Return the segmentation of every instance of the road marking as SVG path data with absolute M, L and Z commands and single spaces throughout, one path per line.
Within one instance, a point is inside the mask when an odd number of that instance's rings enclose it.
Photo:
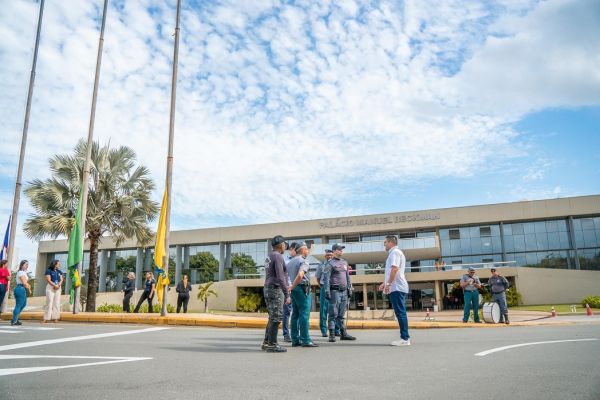
M 102 361 L 65 365 L 37 367 L 5 368 L 0 369 L 0 376 L 4 376 L 28 373 L 71 368 L 99 365 L 148 360 L 153 359 L 150 357 L 114 357 L 92 356 L 62 356 L 40 355 L 0 355 L 0 360 L 21 359 L 37 359 L 41 358 L 64 359 L 95 359 L 106 360 Z
M 0 328 L 1 329 L 12 329 L 20 331 L 21 330 L 43 331 L 46 331 L 59 330 L 64 328 L 54 327 L 40 327 L 20 326 L 5 326 Z
M 475 354 L 475 356 L 485 356 L 494 353 L 514 348 L 529 346 L 535 345 L 548 344 L 569 342 L 590 341 L 596 341 L 600 339 L 596 338 L 589 338 L 587 339 L 582 339 L 560 340 L 551 341 L 535 342 L 523 343 L 519 344 L 506 346 L 495 348 L 478 353 Z
M 4 333 L 11 334 L 18 333 L 18 331 L 12 330 L 0 330 L 0 333 Z
M 112 332 L 106 333 L 71 337 L 37 341 L 0 346 L 0 352 L 5 351 L 23 348 L 33 347 L 59 343 L 86 340 L 109 337 L 149 332 L 165 330 L 170 328 L 164 327 L 152 327 L 154 328 L 149 328 L 125 331 Z

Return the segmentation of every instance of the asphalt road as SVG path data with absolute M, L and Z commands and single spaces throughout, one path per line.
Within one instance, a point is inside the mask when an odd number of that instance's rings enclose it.
M 165 328 L 127 325 L 56 324 L 51 326 L 30 323 L 17 330 L 2 322 L 0 326 L 0 399 L 83 399 L 87 400 L 108 399 L 372 399 L 600 399 L 600 340 L 583 341 L 582 339 L 600 339 L 600 324 L 474 329 L 436 329 L 411 331 L 412 346 L 400 348 L 388 346 L 390 341 L 396 339 L 397 332 L 386 330 L 351 332 L 359 338 L 356 342 L 327 343 L 325 338 L 314 337 L 320 348 L 289 348 L 286 354 L 268 354 L 259 350 L 263 332 L 259 330 L 170 327 Z M 500 347 L 526 343 L 564 340 L 579 340 L 514 347 L 480 356 L 474 354 Z M 60 329 L 38 330 L 43 327 Z

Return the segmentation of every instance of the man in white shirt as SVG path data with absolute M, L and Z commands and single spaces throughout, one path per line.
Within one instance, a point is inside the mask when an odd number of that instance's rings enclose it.
M 397 247 L 398 241 L 397 237 L 392 235 L 387 235 L 384 241 L 384 246 L 388 254 L 385 267 L 385 272 L 384 281 L 379 287 L 379 291 L 383 290 L 384 294 L 388 295 L 388 298 L 393 308 L 399 324 L 400 330 L 400 340 L 392 341 L 391 346 L 410 346 L 410 337 L 408 331 L 408 322 L 405 304 L 405 299 L 409 292 L 409 287 L 405 277 L 405 266 L 406 260 L 404 255 L 401 250 Z

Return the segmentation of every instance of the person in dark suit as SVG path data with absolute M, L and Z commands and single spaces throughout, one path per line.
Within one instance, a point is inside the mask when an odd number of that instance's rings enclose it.
M 189 282 L 187 275 L 183 275 L 183 279 L 177 284 L 176 290 L 178 294 L 177 303 L 177 313 L 180 313 L 181 308 L 183 304 L 183 312 L 186 313 L 190 295 L 189 294 L 192 289 L 191 285 Z
M 123 290 L 124 294 L 123 303 L 123 311 L 129 313 L 131 312 L 130 307 L 130 300 L 134 292 L 135 288 L 135 273 L 129 272 L 126 279 L 123 283 Z

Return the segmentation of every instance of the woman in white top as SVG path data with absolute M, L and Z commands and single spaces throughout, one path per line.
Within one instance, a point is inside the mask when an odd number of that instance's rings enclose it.
M 28 266 L 28 260 L 22 260 L 19 265 L 19 269 L 16 276 L 16 286 L 13 291 L 15 299 L 15 307 L 13 311 L 13 317 L 10 325 L 23 325 L 19 320 L 20 312 L 25 308 L 27 299 L 26 291 L 31 295 L 31 288 L 28 282 L 28 276 L 27 272 Z

